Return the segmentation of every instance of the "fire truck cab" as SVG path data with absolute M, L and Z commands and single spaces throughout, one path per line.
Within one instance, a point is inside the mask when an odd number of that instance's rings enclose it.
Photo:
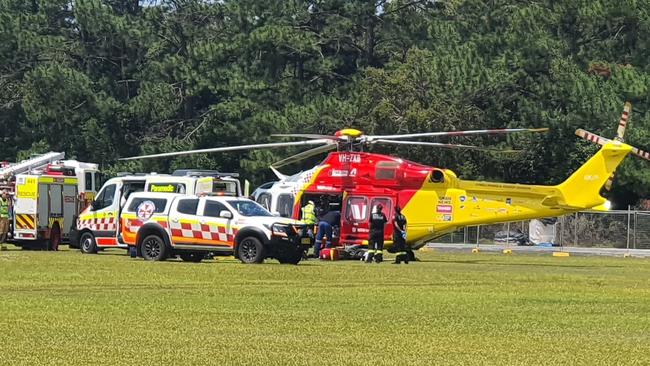
M 171 174 L 121 174 L 107 181 L 92 202 L 79 216 L 76 227 L 72 234 L 71 246 L 79 248 L 82 253 L 96 253 L 99 249 L 108 248 L 128 248 L 121 238 L 120 217 L 124 205 L 132 193 L 145 191 L 150 192 L 173 194 L 195 194 L 201 192 L 241 195 L 241 187 L 236 173 L 222 173 L 214 171 L 192 170 L 179 170 Z

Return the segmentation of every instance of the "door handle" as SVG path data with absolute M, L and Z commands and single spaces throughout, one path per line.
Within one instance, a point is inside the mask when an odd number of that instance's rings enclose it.
M 202 220 L 198 222 L 201 224 L 204 225 L 206 224 L 206 221 Z
M 113 212 L 109 212 L 108 211 L 107 216 L 114 216 L 114 213 Z
M 172 222 L 177 223 L 178 223 L 179 220 L 175 218 L 171 220 Z

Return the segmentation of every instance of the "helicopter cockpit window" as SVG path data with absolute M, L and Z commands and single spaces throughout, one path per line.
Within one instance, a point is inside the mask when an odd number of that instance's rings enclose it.
M 278 196 L 277 210 L 282 217 L 291 217 L 293 209 L 294 200 L 294 196 L 291 194 L 282 194 Z
M 350 222 L 361 222 L 367 220 L 368 212 L 368 200 L 364 197 L 353 197 L 348 197 L 346 208 L 346 220 Z
M 270 211 L 271 209 L 271 201 L 272 197 L 271 194 L 267 193 L 263 193 L 258 196 L 256 200 L 259 204 L 265 208 Z
M 392 180 L 396 178 L 396 174 L 399 164 L 395 162 L 389 161 L 386 161 L 377 163 L 376 168 L 375 178 L 377 179 Z

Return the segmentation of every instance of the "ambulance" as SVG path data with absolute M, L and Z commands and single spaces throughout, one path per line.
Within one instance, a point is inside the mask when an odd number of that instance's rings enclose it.
M 135 192 L 150 192 L 193 195 L 199 193 L 205 193 L 241 196 L 241 186 L 236 173 L 224 173 L 206 170 L 178 170 L 171 174 L 133 174 L 123 173 L 107 181 L 89 206 L 79 215 L 75 229 L 72 234 L 71 247 L 79 248 L 83 254 L 96 253 L 99 249 L 110 248 L 128 248 L 121 238 L 120 217 L 123 207 L 130 195 Z

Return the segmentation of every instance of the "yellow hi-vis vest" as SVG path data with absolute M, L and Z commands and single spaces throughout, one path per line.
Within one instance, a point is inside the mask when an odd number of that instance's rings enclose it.
M 302 208 L 302 221 L 306 223 L 307 224 L 315 225 L 316 223 L 316 216 L 314 210 L 315 210 L 315 206 L 311 204 L 308 204 Z
M 9 204 L 8 200 L 7 200 L 0 198 L 0 218 L 8 218 L 9 216 L 9 208 L 8 204 Z

